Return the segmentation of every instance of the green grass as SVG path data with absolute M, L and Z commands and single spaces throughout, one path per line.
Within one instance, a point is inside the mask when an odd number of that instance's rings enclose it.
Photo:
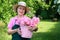
M 33 36 L 31 40 L 60 40 L 60 22 L 56 22 L 46 21 L 41 21 L 38 27 L 39 28 L 38 31 L 33 33 Z M 11 35 L 8 35 L 7 32 L 7 27 L 1 26 L 0 27 L 1 31 L 0 29 L 0 40 L 11 40 Z M 1 25 L 1 24 L 0 23 L 0 25 Z

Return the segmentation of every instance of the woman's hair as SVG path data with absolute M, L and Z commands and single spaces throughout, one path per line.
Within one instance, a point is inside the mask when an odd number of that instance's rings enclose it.
M 17 6 L 16 11 L 16 13 L 18 13 L 17 10 L 19 6 Z M 24 15 L 27 13 L 25 8 L 25 12 Z

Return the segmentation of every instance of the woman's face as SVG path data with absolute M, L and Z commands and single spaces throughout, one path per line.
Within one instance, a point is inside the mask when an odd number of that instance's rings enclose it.
M 18 16 L 19 15 L 21 16 L 24 15 L 25 11 L 25 7 L 23 6 L 19 6 L 17 9 Z

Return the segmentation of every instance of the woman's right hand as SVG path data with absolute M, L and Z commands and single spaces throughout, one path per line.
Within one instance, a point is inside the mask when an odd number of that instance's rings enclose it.
M 18 32 L 18 27 L 17 29 L 13 29 L 12 31 L 12 29 L 8 29 L 8 34 L 12 34 Z

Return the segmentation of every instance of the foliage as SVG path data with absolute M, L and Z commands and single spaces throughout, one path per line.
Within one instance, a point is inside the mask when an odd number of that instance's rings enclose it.
M 48 16 L 48 19 L 51 15 L 55 16 L 53 15 L 57 12 L 56 11 L 52 11 L 56 9 L 52 9 L 53 3 L 53 1 L 51 0 L 49 0 L 47 4 L 46 1 L 38 0 L 0 0 L 0 20 L 1 20 L 6 24 L 7 24 L 10 18 L 16 15 L 16 14 L 13 10 L 13 5 L 18 3 L 20 1 L 25 1 L 26 2 L 28 7 L 30 7 L 30 11 L 27 15 L 27 16 L 32 17 L 34 14 L 35 13 L 39 14 L 39 16 L 42 16 L 45 20 Z

